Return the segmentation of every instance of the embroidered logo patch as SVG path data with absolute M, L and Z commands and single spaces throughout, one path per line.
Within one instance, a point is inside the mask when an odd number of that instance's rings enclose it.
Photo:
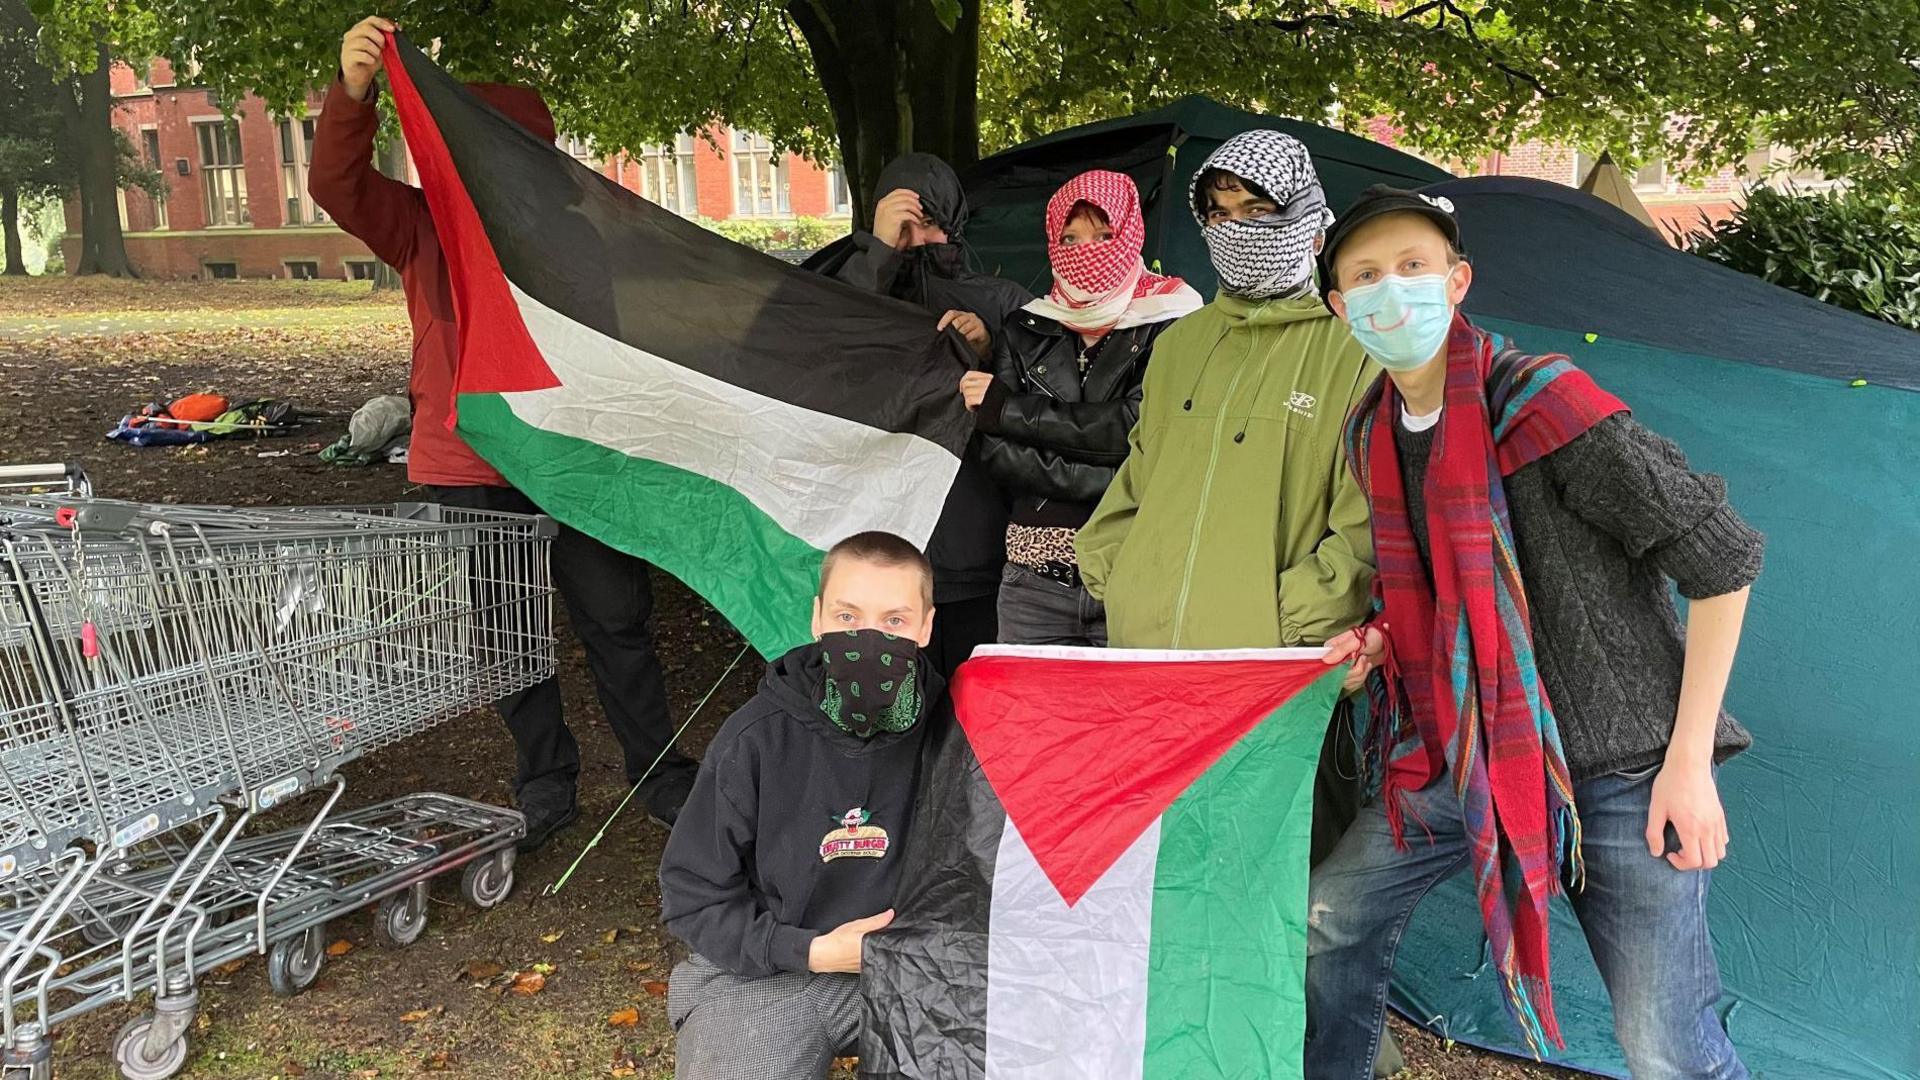
M 1287 409 L 1307 419 L 1311 419 L 1315 416 L 1313 410 L 1317 402 L 1317 398 L 1313 395 L 1297 390 L 1291 393 L 1287 403 Z
M 890 841 L 885 829 L 871 824 L 871 812 L 859 807 L 854 807 L 838 818 L 840 827 L 826 834 L 820 846 L 820 855 L 824 863 L 843 858 L 883 858 L 887 853 Z

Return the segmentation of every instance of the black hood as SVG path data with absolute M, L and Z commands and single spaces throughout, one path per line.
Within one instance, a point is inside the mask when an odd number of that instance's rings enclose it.
M 768 663 L 758 691 L 775 703 L 784 712 L 813 728 L 846 753 L 869 752 L 908 738 L 918 738 L 932 710 L 938 706 L 945 693 L 944 681 L 922 652 L 915 653 L 917 676 L 923 689 L 921 715 L 913 726 L 901 732 L 880 731 L 865 739 L 842 729 L 829 720 L 820 705 L 825 677 L 821 651 L 817 642 L 809 642 Z
M 890 162 L 881 172 L 873 195 L 875 204 L 895 189 L 908 189 L 919 195 L 922 207 L 947 234 L 951 242 L 959 243 L 962 239 L 971 214 L 966 194 L 956 173 L 944 160 L 932 154 L 915 152 L 904 155 Z

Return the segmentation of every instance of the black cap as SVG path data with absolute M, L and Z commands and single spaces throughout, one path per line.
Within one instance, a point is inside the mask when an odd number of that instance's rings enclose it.
M 1320 289 L 1323 301 L 1334 288 L 1334 257 L 1339 247 L 1361 225 L 1384 214 L 1399 212 L 1413 212 L 1425 217 L 1440 229 L 1455 252 L 1462 252 L 1459 224 L 1454 215 L 1452 201 L 1442 196 L 1431 196 L 1378 183 L 1366 189 L 1335 222 L 1326 235 L 1319 257 Z

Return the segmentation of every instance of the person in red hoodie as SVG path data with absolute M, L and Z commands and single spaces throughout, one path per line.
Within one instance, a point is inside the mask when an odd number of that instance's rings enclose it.
M 414 414 L 408 461 L 409 480 L 428 486 L 435 500 L 447 506 L 536 514 L 540 509 L 477 455 L 448 426 L 458 345 L 451 287 L 430 211 L 421 190 L 378 173 L 371 164 L 378 121 L 375 78 L 382 66 L 382 49 L 393 22 L 369 16 L 343 37 L 339 77 L 328 92 L 317 125 L 309 174 L 310 194 L 341 227 L 401 273 L 414 337 L 409 392 Z M 552 547 L 552 575 L 585 652 L 601 704 L 624 753 L 627 781 L 636 784 L 659 757 L 642 795 L 651 817 L 671 827 L 693 783 L 698 764 L 673 751 L 664 680 L 649 628 L 652 600 L 647 564 L 562 524 Z M 559 681 L 551 679 L 495 703 L 518 747 L 515 801 L 528 819 L 523 851 L 537 847 L 577 817 L 576 780 L 580 765 L 577 743 L 564 722 Z M 555 124 L 540 94 L 526 87 L 471 83 L 474 94 L 546 141 L 555 139 Z

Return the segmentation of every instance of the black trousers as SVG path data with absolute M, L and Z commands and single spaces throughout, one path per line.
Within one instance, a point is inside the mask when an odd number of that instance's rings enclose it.
M 622 749 L 627 783 L 637 782 L 675 734 L 668 712 L 664 674 L 651 638 L 652 593 L 647 562 L 618 551 L 563 524 L 551 547 L 552 576 L 575 634 L 583 645 L 599 702 Z M 556 676 L 494 703 L 517 746 L 516 796 L 533 783 L 574 785 L 580 767 L 578 743 L 564 721 L 561 689 Z M 430 487 L 434 500 L 458 508 L 530 514 L 541 512 L 523 493 L 511 488 L 487 486 Z M 656 777 L 675 770 L 694 770 L 696 763 L 671 750 L 654 771 Z

